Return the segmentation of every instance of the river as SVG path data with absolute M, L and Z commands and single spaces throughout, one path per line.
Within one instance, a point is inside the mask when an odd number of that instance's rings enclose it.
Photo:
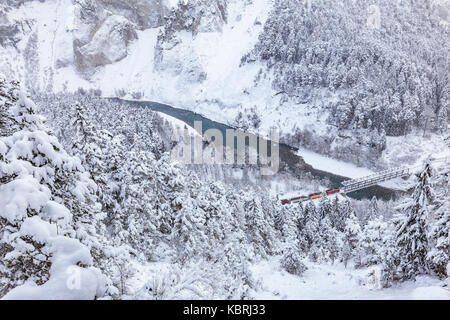
M 201 115 L 191 111 L 172 107 L 167 105 L 149 101 L 132 101 L 115 98 L 111 98 L 111 100 L 117 100 L 137 106 L 146 107 L 158 112 L 161 112 L 180 120 L 193 127 L 195 121 L 202 121 L 202 128 L 204 132 L 209 129 L 219 129 L 225 137 L 225 130 L 234 128 L 227 125 L 206 118 Z M 302 157 L 296 154 L 297 149 L 281 143 L 279 150 L 281 164 L 286 164 L 293 174 L 299 174 L 299 169 L 308 172 L 313 176 L 319 179 L 328 179 L 332 188 L 340 188 L 342 182 L 348 178 L 331 173 L 315 169 L 313 164 L 306 164 Z M 389 200 L 395 198 L 399 193 L 398 191 L 379 186 L 374 186 L 369 188 L 349 193 L 348 196 L 355 199 L 370 199 L 375 196 L 378 199 Z

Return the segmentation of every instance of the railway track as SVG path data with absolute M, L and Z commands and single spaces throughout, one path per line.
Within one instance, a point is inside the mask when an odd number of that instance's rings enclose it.
M 307 196 L 300 196 L 289 198 L 281 198 L 281 203 L 284 204 L 293 203 L 297 203 L 315 199 L 340 193 L 345 194 L 364 189 L 371 187 L 396 178 L 403 177 L 407 177 L 415 173 L 415 171 L 420 167 L 414 166 L 416 167 L 401 167 L 385 170 L 374 174 L 359 178 L 347 180 L 342 183 L 342 187 L 338 189 L 332 189 L 322 192 L 311 194 Z M 432 162 L 438 162 L 445 161 L 447 158 L 437 158 L 432 160 Z

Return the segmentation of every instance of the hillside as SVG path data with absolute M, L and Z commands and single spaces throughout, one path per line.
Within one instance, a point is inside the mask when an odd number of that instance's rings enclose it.
M 117 96 L 156 101 L 196 111 L 216 121 L 253 128 L 252 118 L 259 118 L 257 130 L 266 130 L 275 125 L 281 130 L 285 141 L 331 157 L 370 167 L 385 167 L 392 161 L 392 144 L 389 136 L 420 135 L 424 129 L 430 134 L 430 144 L 440 145 L 440 133 L 447 130 L 449 95 L 449 4 L 445 1 L 405 1 L 395 4 L 381 0 L 375 8 L 362 1 L 316 1 L 310 6 L 309 2 L 257 0 L 186 1 L 179 4 L 174 1 L 149 2 L 140 0 L 112 5 L 107 1 L 49 0 L 3 4 L 1 33 L 2 59 L 0 70 L 22 79 L 30 90 L 75 91 L 79 88 L 100 90 L 104 96 Z M 411 165 L 413 161 L 406 155 L 407 160 Z
M 450 0 L 380 0 L 373 2 L 354 0 L 6 0 L 0 2 L 0 299 L 84 299 L 88 300 L 255 299 L 450 299 L 450 26 Z M 260 157 L 269 144 L 258 144 L 259 153 L 246 146 L 245 137 L 232 150 L 215 146 L 229 127 L 265 137 L 278 131 L 282 141 L 270 137 L 270 165 L 277 169 L 267 176 L 261 173 L 269 165 L 268 156 Z M 344 177 L 358 178 L 401 166 L 413 167 L 408 175 L 361 191 L 362 199 L 345 186 Z M 194 131 L 193 119 L 201 118 L 214 134 Z M 220 163 L 226 150 L 226 159 L 255 158 L 259 163 Z M 167 104 L 155 112 L 148 101 Z M 302 202 L 285 201 L 287 195 Z M 194 149 L 184 149 L 198 141 Z

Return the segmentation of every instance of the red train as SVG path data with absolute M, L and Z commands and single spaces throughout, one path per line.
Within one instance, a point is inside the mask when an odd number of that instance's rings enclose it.
M 340 191 L 340 189 L 331 189 L 326 191 L 326 195 L 330 195 L 339 193 Z
M 303 202 L 309 200 L 321 198 L 321 197 L 336 194 L 340 192 L 340 189 L 329 189 L 328 191 L 311 194 L 308 196 L 302 196 L 289 199 L 282 199 L 281 202 L 282 204 L 295 203 Z

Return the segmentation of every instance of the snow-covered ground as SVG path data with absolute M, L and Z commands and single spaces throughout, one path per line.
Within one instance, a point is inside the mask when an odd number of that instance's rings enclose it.
M 260 283 L 261 288 L 252 292 L 252 298 L 262 300 L 277 299 L 286 300 L 400 300 L 450 300 L 449 283 L 430 276 L 420 276 L 415 280 L 408 281 L 389 288 L 382 288 L 378 281 L 369 278 L 370 269 L 355 269 L 349 265 L 346 269 L 342 263 L 337 263 L 333 265 L 325 264 L 320 264 L 304 261 L 309 269 L 301 276 L 290 275 L 280 267 L 280 257 L 272 257 L 250 266 L 250 268 L 256 281 Z M 130 267 L 135 271 L 128 282 L 127 289 L 129 298 L 151 299 L 147 292 L 142 291 L 146 287 L 156 287 L 170 277 L 171 264 L 167 262 L 160 262 L 143 265 L 133 262 Z M 188 299 L 197 298 L 194 292 L 187 290 L 182 290 L 177 293 L 175 288 L 161 294 L 167 299 L 180 298 Z M 183 280 L 179 279 L 182 285 Z
M 311 165 L 315 169 L 327 172 L 333 172 L 334 174 L 354 179 L 354 178 L 358 178 L 373 174 L 375 172 L 365 167 L 359 167 L 354 164 L 330 158 L 326 156 L 307 150 L 303 148 L 299 148 L 298 154 L 304 159 L 307 164 Z
M 424 161 L 429 157 L 432 159 L 440 159 L 441 163 L 445 158 L 450 157 L 450 148 L 446 145 L 442 135 L 427 133 L 424 137 L 422 132 L 413 132 L 413 133 L 400 137 L 387 137 L 387 148 L 383 153 L 382 160 L 389 167 L 405 165 L 414 166 L 422 166 Z
M 155 47 L 160 28 L 153 28 L 137 32 L 138 38 L 129 45 L 127 57 L 117 62 L 95 69 L 92 76 L 88 79 L 77 73 L 74 62 L 73 49 L 74 32 L 67 26 L 74 19 L 71 0 L 49 0 L 43 3 L 36 1 L 28 2 L 16 9 L 12 9 L 8 14 L 9 21 L 35 21 L 17 46 L 21 53 L 25 50 L 30 34 L 35 32 L 37 36 L 37 44 L 36 51 L 38 62 L 33 73 L 37 79 L 36 84 L 45 91 L 50 84 L 55 91 L 75 91 L 81 87 L 87 89 L 101 89 L 104 96 L 115 96 L 119 90 L 124 89 L 130 99 L 132 93 L 142 94 L 142 99 L 160 102 L 196 111 L 214 120 L 225 122 L 231 121 L 242 107 L 271 108 L 274 93 L 269 79 L 257 88 L 253 88 L 254 80 L 262 65 L 257 63 L 240 67 L 241 58 L 253 48 L 264 25 L 272 4 L 272 0 L 255 0 L 248 4 L 243 1 L 230 1 L 228 5 L 228 21 L 220 32 L 202 32 L 194 36 L 187 32 L 179 32 L 180 43 L 173 49 L 176 53 L 165 57 L 166 64 L 182 62 L 183 68 L 187 72 L 197 65 L 208 75 L 203 82 L 187 81 L 182 75 L 168 71 L 155 71 Z M 30 71 L 25 68 L 24 58 L 15 52 L 0 51 L 0 70 L 12 72 L 20 79 L 24 79 Z
M 301 278 L 290 274 L 280 268 L 279 256 L 252 266 L 253 275 L 262 281 L 263 290 L 256 293 L 255 299 L 274 299 L 309 300 L 318 299 L 322 300 L 331 299 L 353 300 L 390 299 L 405 300 L 416 299 L 450 300 L 450 291 L 443 280 L 427 276 L 419 277 L 414 281 L 409 281 L 387 289 L 379 289 L 376 282 L 368 283 L 368 269 L 360 269 L 356 270 L 349 266 L 347 270 L 343 264 L 328 265 L 307 263 L 308 269 Z
M 126 294 L 124 299 L 153 300 L 188 300 L 192 299 L 197 300 L 206 298 L 213 299 L 217 299 L 224 298 L 217 295 L 208 284 L 203 281 L 202 273 L 198 273 L 199 264 L 195 265 L 183 273 L 176 265 L 166 261 L 150 263 L 144 265 L 134 261 L 130 261 L 129 266 L 132 276 L 127 280 L 126 287 Z
M 40 88 L 44 90 L 51 85 L 55 91 L 69 90 L 74 91 L 81 87 L 88 89 L 101 89 L 104 96 L 116 96 L 119 90 L 125 90 L 129 99 L 134 92 L 140 94 L 143 100 L 155 101 L 194 111 L 221 123 L 231 123 L 239 112 L 247 108 L 255 108 L 261 117 L 261 134 L 274 126 L 282 129 L 281 134 L 294 132 L 298 128 L 307 128 L 318 136 L 324 135 L 329 128 L 326 123 L 327 114 L 322 112 L 318 105 L 306 104 L 299 99 L 285 102 L 272 88 L 272 75 L 268 70 L 255 86 L 255 78 L 264 66 L 258 62 L 249 63 L 241 66 L 241 58 L 252 49 L 257 42 L 272 5 L 272 0 L 255 0 L 250 3 L 242 1 L 229 1 L 227 22 L 219 32 L 201 32 L 194 36 L 187 32 L 181 32 L 177 35 L 181 41 L 170 52 L 164 52 L 165 65 L 181 64 L 183 72 L 199 67 L 207 76 L 202 82 L 188 80 L 181 74 L 167 70 L 155 71 L 155 48 L 161 27 L 137 31 L 137 38 L 129 45 L 127 57 L 112 64 L 97 68 L 88 81 L 75 71 L 73 52 L 73 33 L 68 26 L 73 19 L 72 0 L 49 0 L 43 3 L 36 1 L 28 2 L 19 8 L 11 10 L 8 14 L 9 20 L 35 20 L 31 30 L 37 34 L 37 56 L 39 63 L 34 71 Z M 439 136 L 435 135 L 425 139 L 417 132 L 404 137 L 388 137 L 387 148 L 380 161 L 387 167 L 419 164 L 430 154 L 437 156 L 444 150 L 448 150 Z M 314 168 L 352 178 L 372 174 L 371 170 L 331 159 L 302 149 L 301 154 Z M 23 57 L 8 49 L 0 53 L 0 70 L 9 69 L 18 73 L 19 78 L 24 78 L 27 73 Z M 22 53 L 27 45 L 30 31 L 17 46 Z M 323 91 L 322 101 L 333 101 L 334 97 Z M 403 188 L 400 180 L 385 186 Z M 176 1 L 168 1 L 173 5 Z
M 175 54 L 169 57 L 168 65 L 172 60 L 185 62 L 184 71 L 198 65 L 207 76 L 203 82 L 188 81 L 183 76 L 169 72 L 155 70 L 155 48 L 160 28 L 137 30 L 137 37 L 127 49 L 127 56 L 118 62 L 97 68 L 88 80 L 75 71 L 73 52 L 73 34 L 67 25 L 72 19 L 71 0 L 29 1 L 18 9 L 12 9 L 8 14 L 9 19 L 34 21 L 30 31 L 17 46 L 18 50 L 10 48 L 0 50 L 0 70 L 12 75 L 13 70 L 22 80 L 26 75 L 36 77 L 38 87 L 43 90 L 51 87 L 56 91 L 74 91 L 81 87 L 88 89 L 101 89 L 104 96 L 115 96 L 119 90 L 125 90 L 129 99 L 133 93 L 141 94 L 143 100 L 152 100 L 192 110 L 218 122 L 230 123 L 241 110 L 254 107 L 262 117 L 261 130 L 266 130 L 275 125 L 283 129 L 284 133 L 291 133 L 297 128 L 309 127 L 319 136 L 326 132 L 326 114 L 317 106 L 306 104 L 299 100 L 283 103 L 280 95 L 273 91 L 270 71 L 255 86 L 255 79 L 264 65 L 256 62 L 240 66 L 241 58 L 254 47 L 271 7 L 272 0 L 254 0 L 250 3 L 231 1 L 228 10 L 228 21 L 221 32 L 200 33 L 195 36 L 186 32 L 180 32 Z M 262 289 L 255 293 L 255 299 L 450 299 L 449 284 L 432 277 L 424 276 L 388 289 L 378 289 L 376 283 L 368 283 L 368 269 L 355 270 L 351 267 L 345 268 L 342 264 L 328 265 L 308 263 L 308 269 L 302 277 L 290 275 L 280 268 L 279 256 L 251 266 L 255 277 L 261 280 Z M 404 137 L 388 137 L 387 148 L 381 159 L 387 167 L 418 166 L 430 155 L 436 158 L 449 157 L 450 152 L 439 135 L 424 137 L 418 132 Z M 58 249 L 58 261 L 54 262 L 52 273 L 54 278 L 44 285 L 51 291 L 60 290 L 65 283 L 63 271 L 66 266 L 90 259 L 85 248 L 72 241 L 64 241 Z M 314 168 L 350 178 L 355 178 L 373 174 L 372 170 L 326 157 L 307 150 L 300 150 L 299 154 Z M 171 278 L 169 263 L 160 262 L 143 266 L 135 266 L 136 272 L 130 281 L 131 296 L 135 297 L 142 286 L 161 274 L 160 281 Z M 26 49 L 31 32 L 37 35 L 35 58 L 39 63 L 32 66 L 36 70 L 29 70 L 21 54 Z M 87 270 L 84 275 L 88 283 L 93 284 L 83 295 L 93 299 L 95 291 L 102 286 L 94 270 Z M 12 292 L 10 297 L 34 297 L 41 294 L 35 287 L 27 285 Z M 164 114 L 159 114 L 174 126 L 181 128 L 185 126 L 183 122 Z M 400 179 L 382 185 L 392 188 L 405 186 Z M 277 195 L 282 183 L 275 181 L 272 186 L 272 192 Z M 304 193 L 314 192 L 320 185 L 305 186 Z M 172 292 L 176 297 L 189 298 L 178 292 Z M 52 242 L 56 236 L 52 230 L 48 237 Z M 60 298 L 80 298 L 77 296 L 56 296 Z M 73 256 L 65 257 L 67 247 Z M 75 259 L 73 252 L 84 257 Z M 170 0 L 173 6 L 176 0 Z M 322 97 L 329 100 L 334 97 Z M 212 298 L 214 293 L 207 293 Z

